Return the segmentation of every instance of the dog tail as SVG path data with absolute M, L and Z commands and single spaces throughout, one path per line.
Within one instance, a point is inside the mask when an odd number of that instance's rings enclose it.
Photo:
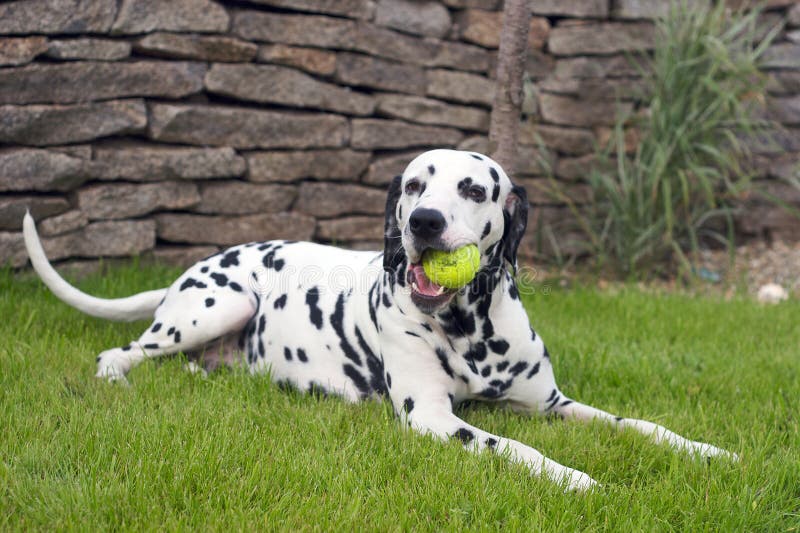
M 35 223 L 30 213 L 26 212 L 23 222 L 23 233 L 25 245 L 33 267 L 43 282 L 59 299 L 73 307 L 91 316 L 117 321 L 132 321 L 142 319 L 152 318 L 154 312 L 167 293 L 167 288 L 143 292 L 126 298 L 110 299 L 99 298 L 86 294 L 70 284 L 59 275 L 49 262 L 43 249 L 36 228 Z

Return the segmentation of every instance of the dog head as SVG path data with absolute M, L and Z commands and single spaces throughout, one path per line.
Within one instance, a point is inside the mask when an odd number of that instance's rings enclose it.
M 481 253 L 481 271 L 492 266 L 502 268 L 516 268 L 517 249 L 526 227 L 528 204 L 524 189 L 513 185 L 501 166 L 486 156 L 473 152 L 440 149 L 423 153 L 412 161 L 401 176 L 397 176 L 390 185 L 386 208 L 384 268 L 407 280 L 411 290 L 411 300 L 423 311 L 429 313 L 447 304 L 458 291 L 445 289 L 431 282 L 425 274 L 421 264 L 422 254 L 429 248 L 451 251 L 470 244 L 476 245 Z M 491 260 L 495 257 L 500 258 L 496 265 Z

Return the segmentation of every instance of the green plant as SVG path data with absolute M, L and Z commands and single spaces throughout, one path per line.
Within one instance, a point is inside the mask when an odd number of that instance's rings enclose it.
M 621 275 L 640 278 L 681 267 L 687 273 L 701 245 L 715 241 L 732 249 L 734 201 L 750 188 L 749 174 L 740 164 L 747 153 L 747 140 L 764 126 L 752 111 L 764 98 L 764 79 L 758 69 L 758 60 L 775 35 L 777 28 L 761 39 L 756 24 L 760 10 L 730 12 L 722 1 L 713 6 L 689 5 L 683 0 L 672 7 L 668 15 L 656 22 L 657 37 L 652 59 L 637 64 L 646 83 L 645 108 L 632 119 L 620 116 L 609 144 L 598 152 L 598 160 L 610 160 L 615 164 L 596 168 L 587 176 L 593 200 L 586 206 L 578 206 L 556 187 L 555 192 L 572 209 L 582 240 L 582 250 L 590 255 L 599 267 L 612 269 Z M 625 155 L 624 127 L 633 124 L 641 134 L 633 157 Z

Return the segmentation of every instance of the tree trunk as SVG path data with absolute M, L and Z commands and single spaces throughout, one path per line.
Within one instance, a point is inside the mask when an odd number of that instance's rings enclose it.
M 531 14 L 529 0 L 505 0 L 501 37 L 499 46 L 496 79 L 496 89 L 490 123 L 489 142 L 491 157 L 499 163 L 510 176 L 516 172 L 517 141 L 523 95 L 523 76 L 528 44 L 528 38 Z

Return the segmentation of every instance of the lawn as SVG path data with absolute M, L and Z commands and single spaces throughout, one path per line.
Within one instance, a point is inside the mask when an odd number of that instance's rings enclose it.
M 109 385 L 93 378 L 96 352 L 133 340 L 145 325 L 110 323 L 84 316 L 56 300 L 35 278 L 0 271 L 0 432 L 0 529 L 95 529 L 240 530 L 252 528 L 298 530 L 576 530 L 791 531 L 800 529 L 800 301 L 764 308 L 742 297 L 731 301 L 680 295 L 652 295 L 630 287 L 612 294 L 589 289 L 542 291 L 524 297 L 533 324 L 548 344 L 562 390 L 575 398 L 622 415 L 655 420 L 680 433 L 739 453 L 741 462 L 691 460 L 632 432 L 615 433 L 611 428 L 526 418 L 496 406 L 471 406 L 458 412 L 476 426 L 528 443 L 561 463 L 586 471 L 604 486 L 591 494 L 567 493 L 492 454 L 471 455 L 454 442 L 444 445 L 400 429 L 386 401 L 349 405 L 335 398 L 319 398 L 283 391 L 264 378 L 226 370 L 204 378 L 182 371 L 180 358 L 142 364 L 129 375 L 131 387 Z M 97 295 L 119 296 L 167 284 L 177 272 L 166 269 L 129 267 L 85 279 L 79 286 Z

